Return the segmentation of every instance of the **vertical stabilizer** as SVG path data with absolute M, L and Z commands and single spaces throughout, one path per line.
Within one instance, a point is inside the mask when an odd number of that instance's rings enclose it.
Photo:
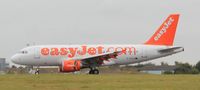
M 158 29 L 153 35 L 146 43 L 145 41 L 145 44 L 152 45 L 161 45 L 172 46 L 173 44 L 175 35 L 178 22 L 179 18 L 179 14 L 171 14 L 162 24 Z

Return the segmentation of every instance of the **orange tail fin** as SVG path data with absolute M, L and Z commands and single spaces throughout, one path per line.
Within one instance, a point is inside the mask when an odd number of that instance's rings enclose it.
M 179 14 L 171 14 L 163 23 L 153 35 L 146 43 L 145 41 L 145 44 L 152 45 L 161 45 L 172 46 L 173 44 L 175 35 L 178 22 L 179 16 Z

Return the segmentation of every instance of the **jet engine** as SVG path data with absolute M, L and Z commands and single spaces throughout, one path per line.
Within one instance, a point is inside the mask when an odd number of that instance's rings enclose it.
M 81 61 L 79 60 L 65 60 L 62 62 L 62 66 L 60 68 L 60 72 L 69 72 L 80 71 L 82 64 L 81 66 Z

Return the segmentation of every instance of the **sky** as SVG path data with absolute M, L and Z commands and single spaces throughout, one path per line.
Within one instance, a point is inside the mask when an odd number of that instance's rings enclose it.
M 150 62 L 158 64 L 163 61 L 173 65 L 174 61 L 187 62 L 191 64 L 194 64 L 200 60 L 199 49 L 200 43 L 198 39 L 200 39 L 200 32 L 199 28 L 200 24 L 200 0 L 132 0 L 0 0 L 0 40 L 1 44 L 0 51 L 0 57 L 5 57 L 10 63 L 10 57 L 28 44 L 32 45 L 61 44 L 129 44 L 139 44 L 143 43 L 150 38 L 155 31 L 168 16 L 169 14 L 176 13 L 180 13 L 180 20 L 178 26 L 175 40 L 174 44 L 177 46 L 182 46 L 186 49 L 184 52 L 171 56 L 151 61 Z

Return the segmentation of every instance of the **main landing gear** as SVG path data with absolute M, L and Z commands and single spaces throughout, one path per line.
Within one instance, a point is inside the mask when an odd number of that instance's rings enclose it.
M 90 68 L 89 74 L 95 74 L 95 75 L 99 74 L 99 70 L 95 68 Z

